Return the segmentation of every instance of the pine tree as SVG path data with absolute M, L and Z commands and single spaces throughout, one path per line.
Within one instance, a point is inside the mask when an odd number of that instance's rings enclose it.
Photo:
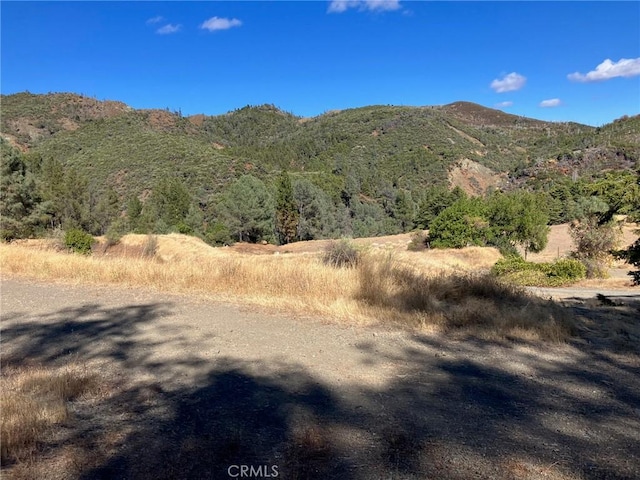
M 320 188 L 307 180 L 297 180 L 293 186 L 294 196 L 299 217 L 297 233 L 297 238 L 302 241 L 327 238 L 331 238 L 337 234 L 336 208 L 328 194 Z M 347 208 L 342 206 L 343 209 Z
M 170 178 L 166 177 L 159 180 L 153 189 L 150 197 L 144 207 L 143 215 L 147 222 L 153 224 L 153 230 L 157 233 L 167 233 L 170 231 L 178 231 L 188 215 L 192 201 L 190 193 L 182 181 L 178 178 Z
M 296 240 L 300 217 L 294 197 L 293 190 L 290 178 L 287 172 L 283 171 L 278 181 L 277 190 L 276 213 L 276 230 L 280 244 L 287 244 Z
M 257 242 L 264 239 L 268 240 L 273 239 L 275 209 L 273 200 L 264 183 L 253 175 L 244 175 L 229 186 L 217 207 L 217 217 L 229 230 L 232 236 L 240 241 Z
M 16 238 L 30 237 L 36 234 L 38 230 L 44 228 L 48 220 L 46 212 L 46 206 L 38 194 L 34 177 L 27 169 L 21 154 L 7 145 L 5 141 L 0 139 L 1 157 L 2 162 L 0 176 L 0 237 L 5 240 Z
M 127 203 L 127 215 L 130 231 L 138 233 L 142 233 L 139 231 L 140 225 L 140 218 L 142 213 L 143 205 L 139 198 L 136 196 L 132 196 Z
M 96 233 L 105 234 L 111 224 L 118 218 L 120 211 L 120 200 L 118 194 L 110 185 L 101 195 L 98 200 L 92 216 L 94 217 L 96 224 Z
M 412 230 L 414 226 L 414 206 L 410 194 L 400 189 L 396 197 L 395 204 L 395 216 L 399 223 L 403 233 Z

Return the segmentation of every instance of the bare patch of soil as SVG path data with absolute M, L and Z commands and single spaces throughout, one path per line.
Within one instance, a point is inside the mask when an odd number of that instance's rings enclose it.
M 467 194 L 477 196 L 484 195 L 491 187 L 499 187 L 505 180 L 504 175 L 498 174 L 492 170 L 478 163 L 468 159 L 464 159 L 455 164 L 449 173 L 449 182 L 452 187 L 459 187 L 464 190 Z

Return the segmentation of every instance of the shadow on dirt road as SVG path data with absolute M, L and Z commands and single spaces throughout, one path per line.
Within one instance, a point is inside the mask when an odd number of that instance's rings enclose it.
M 640 479 L 640 364 L 636 355 L 621 356 L 585 342 L 561 348 L 521 344 L 504 345 L 477 340 L 453 341 L 441 336 L 407 335 L 403 342 L 386 349 L 375 338 L 355 344 L 361 362 L 371 365 L 399 365 L 379 386 L 353 381 L 339 386 L 326 384 L 317 373 L 291 359 L 277 363 L 243 360 L 242 355 L 218 357 L 213 362 L 187 347 L 180 326 L 149 335 L 157 318 L 173 315 L 174 303 L 142 303 L 113 308 L 97 303 L 34 317 L 13 314 L 3 320 L 2 343 L 12 346 L 12 361 L 65 362 L 70 356 L 85 361 L 99 361 L 122 377 L 133 371 L 144 374 L 135 382 L 124 381 L 106 401 L 98 419 L 90 410 L 78 410 L 76 421 L 69 425 L 65 442 L 83 450 L 85 459 L 74 478 L 88 479 L 179 479 L 240 478 L 241 468 L 252 468 L 253 478 L 313 479 L 534 478 Z M 169 343 L 181 352 L 178 358 L 163 359 L 153 352 Z M 188 382 L 174 381 L 183 367 L 198 371 Z M 120 438 L 106 450 L 107 438 Z M 48 445 L 54 452 L 60 445 Z

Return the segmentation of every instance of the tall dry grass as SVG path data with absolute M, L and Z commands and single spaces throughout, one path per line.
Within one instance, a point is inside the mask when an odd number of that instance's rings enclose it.
M 185 293 L 209 296 L 226 300 L 242 299 L 260 305 L 289 308 L 295 308 L 302 312 L 316 314 L 339 313 L 345 300 L 354 297 L 356 279 L 355 272 L 344 269 L 336 269 L 326 266 L 316 257 L 305 255 L 283 255 L 263 256 L 241 255 L 229 252 L 199 258 L 164 262 L 157 259 L 131 258 L 87 257 L 14 245 L 0 245 L 0 263 L 4 274 L 14 275 L 43 280 L 57 280 L 78 284 L 112 284 L 130 287 L 143 287 L 170 293 Z
M 434 275 L 425 274 L 413 267 L 396 261 L 392 256 L 381 259 L 366 258 L 360 265 L 357 297 L 363 302 L 391 317 L 396 317 L 419 326 L 436 326 L 443 330 L 462 329 L 490 338 L 521 337 L 558 341 L 562 341 L 574 333 L 575 327 L 572 316 L 563 308 L 554 302 L 544 300 L 527 293 L 520 287 L 503 283 L 493 276 L 485 273 L 441 273 Z
M 69 413 L 68 406 L 69 402 L 95 389 L 97 385 L 96 376 L 87 372 L 85 368 L 79 365 L 69 365 L 58 368 L 47 368 L 30 366 L 14 367 L 3 364 L 2 373 L 0 377 L 0 407 L 2 412 L 0 440 L 1 465 L 24 462 L 29 462 L 35 455 L 38 445 L 53 427 L 67 420 Z
M 463 328 L 501 336 L 525 332 L 527 336 L 560 341 L 571 333 L 571 322 L 560 307 L 527 295 L 523 291 L 499 282 L 489 275 L 472 273 L 479 265 L 489 264 L 495 254 L 484 251 L 446 253 L 440 252 L 431 257 L 422 252 L 386 253 L 371 251 L 365 254 L 356 268 L 337 268 L 324 264 L 319 255 L 244 255 L 220 250 L 195 260 L 179 260 L 168 262 L 142 258 L 87 257 L 56 252 L 35 250 L 16 245 L 0 245 L 0 261 L 4 272 L 39 279 L 54 279 L 81 284 L 92 283 L 151 288 L 162 292 L 198 294 L 229 300 L 236 300 L 313 315 L 318 315 L 360 323 L 393 323 L 429 329 Z

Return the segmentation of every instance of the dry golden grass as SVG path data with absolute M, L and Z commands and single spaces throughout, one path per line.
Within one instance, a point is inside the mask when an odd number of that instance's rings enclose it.
M 29 366 L 15 367 L 3 365 L 2 374 L 0 378 L 0 404 L 2 412 L 1 431 L 1 459 L 2 465 L 14 463 L 28 463 L 33 459 L 38 444 L 53 427 L 68 419 L 68 402 L 73 400 L 94 389 L 97 384 L 95 376 L 87 372 L 85 368 L 79 365 L 70 365 L 59 368 L 46 368 Z
M 424 252 L 394 251 L 370 248 L 362 254 L 363 259 L 356 268 L 336 268 L 323 264 L 320 254 L 248 255 L 224 249 L 214 249 L 195 239 L 178 235 L 159 237 L 156 258 L 129 258 L 102 256 L 89 257 L 12 245 L 0 245 L 0 262 L 5 273 L 46 280 L 58 280 L 80 284 L 111 284 L 149 288 L 162 292 L 196 294 L 234 301 L 239 300 L 257 305 L 363 324 L 389 323 L 414 327 L 439 330 L 452 328 L 476 330 L 484 335 L 510 336 L 514 335 L 562 341 L 570 332 L 569 322 L 559 307 L 538 300 L 515 288 L 506 286 L 478 272 L 489 268 L 501 255 L 494 249 L 472 248 L 450 251 L 436 250 Z M 125 238 L 124 245 L 144 245 L 145 235 Z
M 574 247 L 568 223 L 559 225 L 554 225 L 550 227 L 547 246 L 540 253 L 529 253 L 527 259 L 534 262 L 552 262 L 557 259 L 569 256 Z M 623 225 L 619 248 L 625 248 L 631 245 L 638 237 L 637 231 L 640 227 L 638 224 L 631 223 Z
M 437 275 L 428 275 L 411 266 L 397 262 L 390 256 L 384 259 L 368 257 L 362 262 L 359 269 L 359 290 L 357 296 L 361 301 L 373 307 L 377 307 L 389 317 L 424 327 L 434 327 L 446 330 L 461 329 L 492 338 L 512 337 L 561 341 L 573 333 L 575 327 L 571 316 L 557 304 L 534 297 L 518 287 L 503 283 L 492 276 L 480 273 L 441 273 Z

